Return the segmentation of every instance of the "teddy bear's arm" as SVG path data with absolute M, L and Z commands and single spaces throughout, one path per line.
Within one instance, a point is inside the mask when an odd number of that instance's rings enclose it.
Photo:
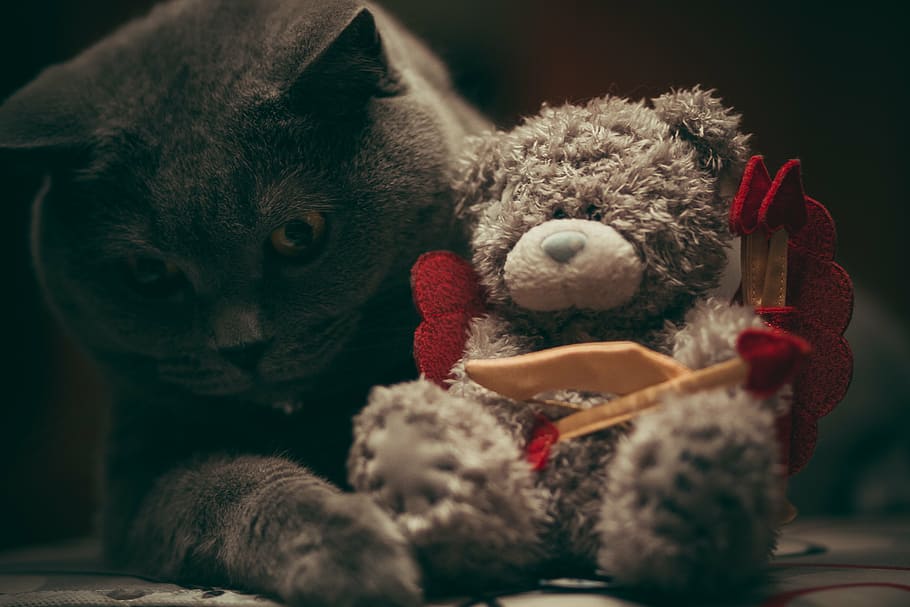
M 488 314 L 472 320 L 466 342 L 464 355 L 453 368 L 451 375 L 452 381 L 449 389 L 450 393 L 475 400 L 495 407 L 502 397 L 484 388 L 467 377 L 465 366 L 466 360 L 504 358 L 534 351 L 533 342 L 526 337 L 514 333 L 507 322 L 495 314 Z
M 743 390 L 718 389 L 689 395 L 672 397 L 653 412 L 640 416 L 628 438 L 620 443 L 610 468 L 599 526 L 601 543 L 598 564 L 620 582 L 672 592 L 709 592 L 731 587 L 758 576 L 774 545 L 782 490 L 776 470 L 777 455 L 773 412 L 755 405 L 753 398 Z
M 673 358 L 692 369 L 699 369 L 728 360 L 736 355 L 736 341 L 741 332 L 747 328 L 764 326 L 760 318 L 751 307 L 730 304 L 717 298 L 709 298 L 698 302 L 688 314 L 682 327 L 673 326 L 668 328 L 668 341 L 671 346 Z
M 457 580 L 463 593 L 466 585 L 516 582 L 544 557 L 540 538 L 546 517 L 546 499 L 534 482 L 534 475 L 516 439 L 485 404 L 453 394 L 424 378 L 411 382 L 372 390 L 367 407 L 355 419 L 353 444 L 348 463 L 350 482 L 356 491 L 367 494 L 392 516 L 413 546 L 424 569 L 424 579 L 438 590 Z

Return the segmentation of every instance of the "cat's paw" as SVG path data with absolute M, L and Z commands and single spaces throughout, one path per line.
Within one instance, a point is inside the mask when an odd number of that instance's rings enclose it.
M 453 396 L 427 382 L 420 381 L 374 390 L 368 406 L 355 423 L 355 443 L 348 463 L 352 486 L 369 495 L 395 519 L 418 551 L 418 556 L 433 581 L 475 575 L 503 579 L 507 568 L 521 567 L 539 557 L 529 546 L 537 540 L 546 509 L 540 491 L 534 485 L 531 468 L 523 459 L 517 443 L 481 404 Z
M 716 592 L 759 576 L 773 548 L 782 497 L 772 413 L 761 408 L 745 394 L 718 390 L 668 399 L 658 411 L 641 417 L 627 440 L 620 444 L 610 470 L 600 526 L 599 566 L 623 583 L 669 592 Z
M 415 607 L 423 603 L 418 569 L 405 539 L 398 528 L 377 506 L 364 496 L 340 494 L 328 503 L 323 524 L 293 538 L 285 548 L 286 572 L 280 591 L 281 598 L 296 607 Z

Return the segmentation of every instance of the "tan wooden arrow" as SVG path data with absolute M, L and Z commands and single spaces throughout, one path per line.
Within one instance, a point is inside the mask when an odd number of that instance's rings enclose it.
M 674 393 L 691 393 L 707 389 L 741 384 L 747 378 L 750 367 L 740 356 L 730 360 L 696 371 L 690 371 L 673 379 L 656 384 L 598 406 L 564 417 L 554 423 L 559 431 L 559 440 L 566 440 L 605 429 L 628 420 L 642 412 L 659 404 L 665 396 Z

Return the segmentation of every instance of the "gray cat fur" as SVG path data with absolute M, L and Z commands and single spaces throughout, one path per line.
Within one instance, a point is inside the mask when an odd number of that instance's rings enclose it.
M 558 444 L 542 473 L 533 472 L 522 456 L 539 407 L 514 403 L 475 384 L 464 373 L 465 360 L 502 357 L 580 341 L 633 340 L 666 353 L 694 369 L 733 357 L 736 337 L 745 327 L 761 325 L 753 311 L 707 297 L 723 271 L 729 234 L 726 219 L 729 201 L 721 195 L 723 181 L 737 175 L 747 156 L 746 137 L 738 132 L 739 120 L 708 91 L 697 89 L 669 93 L 653 101 L 653 108 L 609 96 L 581 106 L 548 107 L 510 132 L 495 132 L 476 139 L 457 184 L 462 211 L 471 218 L 473 262 L 488 296 L 491 311 L 471 324 L 464 356 L 455 367 L 448 392 L 423 379 L 374 391 L 355 423 L 355 442 L 348 463 L 351 483 L 389 511 L 416 550 L 428 581 L 441 587 L 490 586 L 545 575 L 602 569 L 619 582 L 651 591 L 714 592 L 757 577 L 774 546 L 781 493 L 773 419 L 777 398 L 759 400 L 739 388 L 664 398 L 663 406 L 626 425 Z M 568 261 L 549 259 L 521 243 L 538 229 L 551 224 L 595 239 L 607 233 L 610 247 L 587 246 Z M 533 257 L 522 277 L 546 285 L 537 295 L 545 299 L 547 290 L 565 290 L 564 309 L 529 309 L 515 301 L 507 267 L 525 254 Z M 585 257 L 589 250 L 609 263 L 640 263 L 640 275 L 612 274 Z M 597 280 L 637 283 L 625 298 L 599 298 Z M 589 407 L 609 396 L 561 391 L 554 396 Z M 585 284 L 576 271 L 575 262 L 595 279 Z M 632 247 L 617 246 L 616 232 Z
M 49 68 L 0 106 L 0 159 L 45 170 L 50 178 L 34 204 L 33 250 L 36 268 L 50 304 L 66 328 L 99 363 L 109 381 L 114 401 L 108 441 L 103 526 L 108 558 L 119 567 L 194 584 L 226 584 L 279 597 L 295 605 L 411 605 L 421 602 L 417 570 L 403 535 L 367 497 L 342 493 L 353 413 L 363 405 L 369 386 L 413 378 L 409 344 L 417 320 L 410 304 L 407 271 L 420 251 L 453 244 L 453 205 L 449 179 L 466 134 L 487 124 L 452 92 L 445 69 L 421 44 L 377 7 L 346 0 L 179 0 L 164 3 L 68 62 Z M 307 264 L 288 263 L 266 249 L 270 232 L 308 210 L 326 212 L 329 236 L 320 257 Z M 125 258 L 135 254 L 169 259 L 186 274 L 187 286 L 173 299 L 148 301 L 128 288 Z M 226 353 L 252 345 L 262 354 L 254 372 L 233 364 Z

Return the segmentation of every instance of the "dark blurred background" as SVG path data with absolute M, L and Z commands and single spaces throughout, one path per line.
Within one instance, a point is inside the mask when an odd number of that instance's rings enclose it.
M 899 510 L 910 506 L 908 455 L 908 385 L 906 312 L 910 299 L 903 231 L 910 215 L 904 181 L 908 157 L 906 108 L 908 96 L 907 21 L 899 3 L 743 2 L 655 2 L 514 0 L 443 2 L 388 0 L 383 4 L 430 44 L 450 66 L 459 89 L 503 127 L 511 126 L 545 102 L 575 101 L 606 93 L 639 98 L 698 83 L 715 89 L 742 114 L 756 151 L 764 154 L 772 172 L 789 157 L 802 157 L 806 191 L 828 207 L 840 226 L 839 259 L 860 286 L 855 321 L 850 333 L 857 355 L 857 372 L 849 399 L 822 423 L 818 456 L 792 481 L 794 500 L 803 512 L 849 513 Z M 1 299 L 8 333 L 0 414 L 0 548 L 82 534 L 90 531 L 96 500 L 96 456 L 104 418 L 105 390 L 90 366 L 48 317 L 32 276 L 28 253 L 28 206 L 39 177 L 0 167 L 6 218 L 1 222 L 6 288 Z M 0 17 L 0 98 L 4 98 L 49 64 L 67 59 L 129 18 L 145 13 L 152 0 L 3 0 Z

